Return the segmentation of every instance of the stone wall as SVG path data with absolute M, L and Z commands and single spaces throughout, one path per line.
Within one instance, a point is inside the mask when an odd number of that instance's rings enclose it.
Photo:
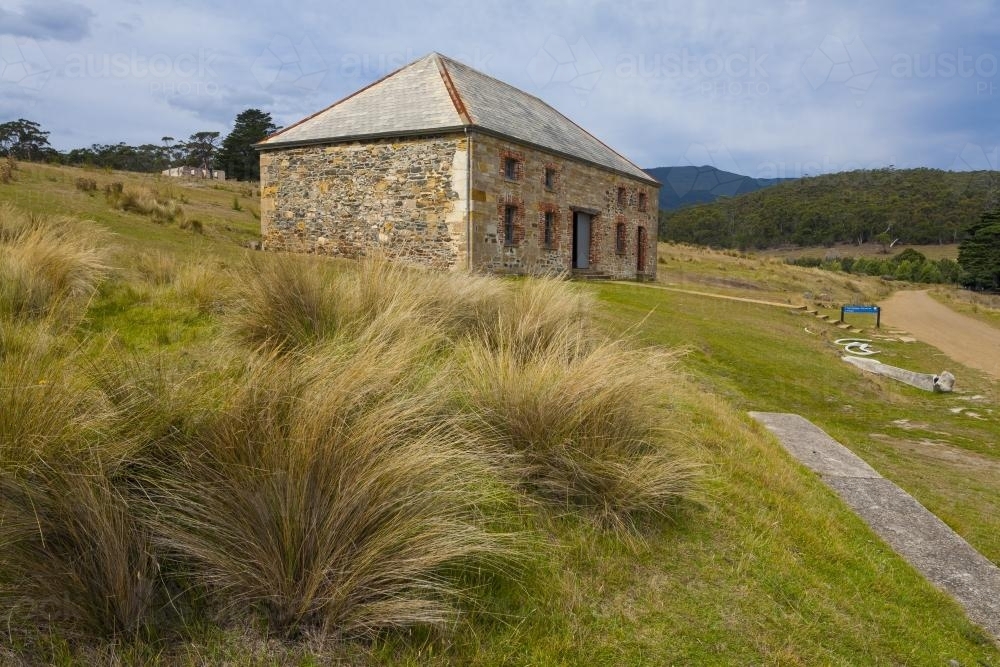
M 450 136 L 397 139 L 281 149 L 261 152 L 261 220 L 263 248 L 351 257 L 380 252 L 390 257 L 438 268 L 463 268 L 467 265 L 466 246 L 467 139 L 464 134 Z
M 273 150 L 261 152 L 261 219 L 263 248 L 351 257 L 380 252 L 390 257 L 437 268 L 468 269 L 467 206 L 469 149 L 471 144 L 472 179 L 470 212 L 472 220 L 472 268 L 477 271 L 518 274 L 568 273 L 572 270 L 574 210 L 593 214 L 589 260 L 593 271 L 624 279 L 637 278 L 639 227 L 646 229 L 645 277 L 656 277 L 657 188 L 646 182 L 498 138 L 473 132 L 446 136 L 380 140 Z M 510 243 L 504 239 L 505 214 L 510 206 L 514 212 Z M 553 220 L 550 243 L 545 243 L 545 221 L 547 212 Z M 514 160 L 511 179 L 505 168 L 505 160 Z M 546 169 L 552 172 L 551 186 L 546 184 Z
M 483 271 L 532 274 L 567 272 L 572 271 L 573 211 L 578 210 L 593 213 L 590 262 L 592 270 L 623 279 L 637 278 L 638 228 L 646 229 L 645 277 L 655 277 L 658 198 L 658 188 L 646 182 L 480 133 L 471 133 L 472 175 L 471 210 L 473 225 L 472 259 L 475 269 Z M 513 243 L 506 243 L 504 237 L 504 216 L 507 205 L 516 207 Z M 547 247 L 544 241 L 546 212 L 552 213 L 555 221 L 552 243 Z M 504 165 L 506 158 L 518 161 L 513 180 L 508 178 Z M 545 184 L 545 168 L 553 169 L 554 181 L 551 188 Z M 623 224 L 623 252 L 619 252 L 617 226 Z M 624 200 L 619 204 L 618 188 L 623 188 Z M 645 211 L 640 204 L 640 194 L 645 196 Z

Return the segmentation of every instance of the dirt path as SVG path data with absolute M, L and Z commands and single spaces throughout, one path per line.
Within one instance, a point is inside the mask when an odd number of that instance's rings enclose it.
M 674 287 L 666 286 L 661 284 L 639 283 L 632 281 L 620 281 L 612 280 L 607 283 L 634 286 L 638 286 L 674 292 L 705 297 L 771 306 L 796 310 L 804 310 L 805 306 L 788 303 L 744 297 L 698 291 Z
M 958 313 L 930 297 L 926 291 L 908 291 L 897 292 L 880 304 L 882 308 L 882 322 L 886 325 L 907 331 L 921 341 L 937 348 L 950 358 L 969 367 L 981 370 L 1000 381 L 1000 329 Z

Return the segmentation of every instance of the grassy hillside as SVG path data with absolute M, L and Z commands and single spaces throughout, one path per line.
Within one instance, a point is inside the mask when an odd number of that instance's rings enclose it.
M 826 487 L 745 416 L 746 409 L 796 411 L 821 425 L 932 509 L 995 562 L 1000 558 L 1000 483 L 992 472 L 1000 457 L 995 385 L 967 369 L 953 368 L 965 393 L 939 397 L 863 375 L 838 359 L 834 330 L 792 311 L 634 285 L 585 285 L 412 273 L 380 265 L 263 255 L 241 248 L 253 231 L 252 201 L 231 188 L 170 183 L 182 212 L 169 222 L 117 207 L 103 193 L 103 181 L 132 183 L 122 174 L 28 166 L 0 190 L 0 199 L 18 202 L 6 228 L 43 229 L 55 248 L 73 247 L 74 272 L 42 274 L 20 233 L 0 233 L 5 290 L 0 355 L 7 404 L 0 414 L 1 601 L 8 621 L 0 653 L 6 663 L 327 664 L 335 660 L 392 664 L 948 664 L 1000 665 L 1000 654 L 957 608 L 882 544 Z M 664 246 L 661 275 L 700 290 L 787 300 L 888 291 L 883 281 L 787 266 L 777 260 Z M 882 340 L 887 362 L 939 372 L 933 349 Z M 76 189 L 80 175 L 99 181 L 95 194 Z M 131 184 L 153 190 L 167 187 L 154 179 Z M 24 221 L 24 213 L 73 215 Z M 972 405 L 981 420 L 952 411 Z M 203 234 L 184 223 L 197 215 Z
M 661 214 L 660 239 L 731 248 L 771 248 L 789 244 L 804 246 L 832 245 L 838 243 L 860 244 L 873 243 L 882 232 L 904 244 L 952 244 L 961 240 L 962 229 L 980 217 L 997 178 L 996 172 L 948 172 L 932 169 L 880 170 L 846 172 L 805 178 L 709 204 Z

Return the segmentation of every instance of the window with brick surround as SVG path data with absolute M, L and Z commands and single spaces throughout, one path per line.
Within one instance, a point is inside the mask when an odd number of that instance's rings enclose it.
M 647 209 L 648 202 L 647 201 L 647 194 L 641 191 L 638 195 L 638 207 L 640 211 L 645 212 Z
M 552 211 L 545 211 L 543 220 L 544 228 L 543 236 L 544 246 L 547 249 L 552 249 L 555 241 L 555 213 Z
M 547 189 L 551 190 L 555 189 L 556 175 L 556 170 L 552 167 L 546 167 L 544 173 L 544 185 Z
M 504 245 L 511 246 L 515 244 L 515 227 L 517 215 L 517 207 L 512 205 L 508 205 L 504 207 L 503 231 Z
M 617 203 L 619 207 L 624 207 L 627 202 L 627 191 L 625 187 L 617 187 Z
M 525 156 L 523 152 L 515 150 L 512 148 L 502 148 L 498 151 L 499 163 L 499 175 L 507 181 L 515 182 L 524 180 Z
M 616 253 L 620 255 L 626 254 L 627 248 L 627 237 L 626 224 L 623 222 L 618 222 L 616 226 Z
M 509 180 L 517 180 L 517 159 L 510 157 L 506 157 L 504 160 L 504 176 Z

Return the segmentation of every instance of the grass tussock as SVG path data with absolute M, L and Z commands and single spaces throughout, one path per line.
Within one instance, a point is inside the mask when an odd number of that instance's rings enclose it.
M 117 182 L 106 184 L 104 189 L 105 197 L 109 205 L 113 208 L 150 217 L 154 221 L 160 223 L 169 223 L 182 218 L 183 210 L 179 201 L 173 197 L 170 190 L 159 190 L 147 187 L 127 185 Z
M 461 350 L 455 376 L 463 403 L 481 437 L 512 457 L 508 464 L 517 484 L 535 496 L 558 506 L 583 509 L 595 515 L 604 523 L 617 527 L 631 527 L 636 519 L 649 515 L 664 516 L 682 499 L 690 498 L 697 488 L 698 466 L 664 441 L 662 383 L 676 369 L 673 357 L 660 351 L 630 349 L 618 341 L 596 345 L 580 340 L 569 327 L 559 339 L 549 339 L 528 353 L 512 338 L 500 338 L 495 348 L 471 343 Z
M 174 282 L 178 272 L 178 262 L 176 256 L 170 253 L 162 251 L 151 251 L 132 256 L 130 261 L 131 267 L 138 275 L 142 281 L 152 285 L 168 285 Z
M 388 628 L 443 625 L 453 618 L 457 596 L 456 573 L 508 555 L 505 539 L 484 529 L 479 517 L 495 488 L 488 467 L 470 453 L 458 428 L 434 418 L 433 397 L 406 392 L 400 376 L 414 363 L 412 346 L 350 352 L 326 350 L 323 362 L 266 361 L 245 370 L 232 397 L 194 439 L 182 461 L 157 483 L 156 502 L 160 515 L 158 531 L 165 550 L 190 566 L 193 579 L 210 592 L 224 616 L 244 615 L 248 609 L 259 611 L 274 630 L 289 636 L 312 630 L 335 636 L 370 636 Z
M 261 628 L 285 641 L 371 639 L 405 628 L 444 629 L 466 608 L 479 607 L 494 582 L 505 587 L 532 552 L 525 513 L 580 512 L 604 526 L 629 529 L 641 516 L 662 516 L 693 487 L 693 467 L 662 442 L 656 387 L 670 365 L 663 355 L 600 339 L 587 319 L 588 301 L 570 286 L 554 279 L 518 281 L 416 270 L 374 258 L 350 265 L 314 259 L 256 254 L 237 270 L 181 261 L 169 253 L 144 252 L 108 278 L 109 295 L 146 284 L 146 312 L 179 305 L 199 321 L 219 322 L 231 335 L 212 337 L 197 356 L 139 355 L 113 333 L 105 346 L 48 325 L 64 301 L 83 304 L 106 274 L 100 249 L 67 221 L 37 218 L 0 208 L 0 269 L 6 318 L 0 332 L 0 414 L 0 612 L 7 615 L 11 637 L 54 636 L 84 647 L 152 638 L 169 642 L 192 627 Z
M 201 313 L 221 313 L 233 302 L 233 273 L 227 269 L 204 262 L 192 262 L 181 266 L 174 277 L 173 285 L 179 297 L 193 304 Z
M 149 626 L 164 602 L 158 581 L 159 573 L 150 533 L 107 472 L 100 465 L 54 459 L 32 467 L 29 475 L 0 478 L 0 544 L 4 545 L 0 553 L 0 608 L 7 619 L 17 618 L 19 631 L 29 628 L 42 633 L 55 632 L 65 638 L 106 639 L 135 636 Z
M 66 350 L 66 344 L 54 338 L 46 325 L 38 323 L 19 323 L 7 321 L 0 324 L 0 476 L 20 474 L 32 466 L 72 449 L 89 446 L 94 440 L 94 434 L 104 418 L 102 412 L 94 403 L 66 360 L 74 352 Z
M 0 184 L 9 184 L 15 180 L 15 173 L 17 170 L 17 165 L 15 161 L 11 156 L 7 156 L 6 158 L 0 161 Z
M 515 286 L 495 277 L 430 272 L 375 257 L 361 260 L 353 270 L 340 270 L 328 262 L 309 257 L 264 255 L 251 258 L 244 272 L 231 325 L 236 337 L 246 344 L 287 350 L 298 349 L 336 337 L 356 337 L 371 327 L 405 337 L 414 326 L 435 330 L 453 342 L 475 335 L 494 348 L 500 337 L 513 336 L 522 347 L 544 346 L 569 326 L 582 333 L 587 332 L 586 315 L 590 300 L 558 279 L 532 279 Z
M 0 315 L 17 319 L 37 319 L 57 315 L 68 320 L 85 305 L 107 274 L 105 234 L 91 224 L 63 219 L 26 215 L 9 206 L 0 207 Z

